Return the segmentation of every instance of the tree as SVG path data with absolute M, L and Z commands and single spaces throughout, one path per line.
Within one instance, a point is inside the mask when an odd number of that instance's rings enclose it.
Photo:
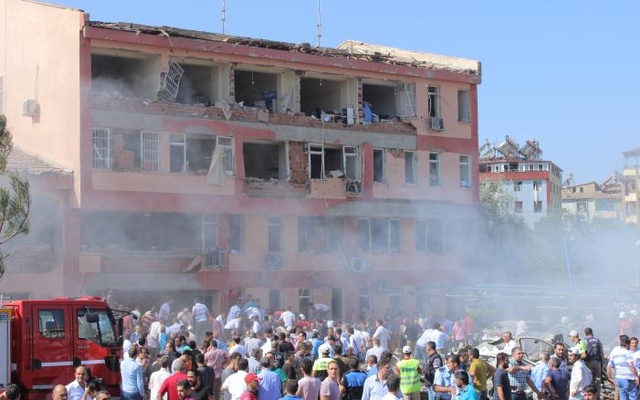
M 0 175 L 5 183 L 8 181 L 8 187 L 0 187 L 0 246 L 8 241 L 18 235 L 28 233 L 29 229 L 28 217 L 31 203 L 29 192 L 29 182 L 21 177 L 18 172 L 12 171 L 6 172 L 8 158 L 12 150 L 12 135 L 6 128 L 6 117 L 0 114 Z M 0 247 L 0 279 L 5 271 L 4 262 L 8 255 L 4 253 Z

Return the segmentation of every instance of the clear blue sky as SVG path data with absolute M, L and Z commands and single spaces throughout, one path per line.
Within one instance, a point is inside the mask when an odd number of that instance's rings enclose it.
M 322 46 L 335 47 L 345 39 L 356 39 L 370 43 L 481 60 L 484 78 L 479 90 L 480 139 L 498 143 L 508 134 L 521 144 L 527 139 L 537 139 L 544 151 L 543 158 L 556 162 L 567 173 L 573 172 L 577 183 L 602 180 L 623 166 L 622 152 L 640 146 L 638 123 L 630 116 L 639 115 L 640 23 L 640 0 L 621 0 L 608 3 L 592 0 L 549 0 L 527 1 L 499 0 L 400 0 L 390 1 L 368 0 L 321 0 Z M 107 22 L 131 22 L 154 25 L 163 25 L 221 33 L 221 0 L 182 0 L 178 1 L 138 0 L 52 0 L 51 3 L 82 9 L 90 13 L 92 20 Z M 317 0 L 227 0 L 225 33 L 229 34 L 297 43 L 307 42 L 316 45 Z

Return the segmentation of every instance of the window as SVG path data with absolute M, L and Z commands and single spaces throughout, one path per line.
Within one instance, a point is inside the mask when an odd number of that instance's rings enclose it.
M 436 86 L 428 86 L 428 117 L 440 117 L 441 113 L 440 112 L 440 107 L 439 88 Z
M 419 219 L 416 223 L 415 233 L 416 245 L 416 251 L 425 253 L 428 251 L 427 244 L 427 222 Z
M 463 187 L 467 187 L 467 188 L 471 186 L 470 177 L 470 157 L 467 155 L 460 155 L 459 159 L 460 165 L 460 186 Z
M 238 253 L 243 251 L 243 215 L 229 215 L 229 250 L 232 252 Z
M 458 90 L 458 121 L 463 122 L 471 122 L 470 115 L 470 98 L 468 90 Z
M 187 171 L 186 164 L 186 154 L 185 135 L 170 135 L 170 172 L 175 173 L 184 173 Z
M 141 169 L 144 171 L 160 171 L 160 133 L 145 131 L 141 131 L 141 154 L 142 162 Z
M 416 159 L 415 152 L 409 151 L 404 151 L 405 165 L 405 184 L 416 184 Z
M 269 217 L 268 222 L 268 252 L 282 252 L 283 248 L 283 238 L 282 219 L 279 217 Z
M 93 309 L 83 308 L 77 310 L 78 338 L 93 341 L 104 346 L 116 346 L 117 340 L 113 327 L 113 318 L 106 309 Z M 97 316 L 97 322 L 89 322 L 87 317 L 89 314 L 95 317 Z
M 230 176 L 234 174 L 235 170 L 234 160 L 233 153 L 233 142 L 231 137 L 227 136 L 216 136 L 216 148 L 220 148 L 221 165 L 226 175 Z
M 306 288 L 302 288 L 304 289 L 298 289 L 298 296 L 299 308 L 298 308 L 300 311 L 309 309 L 309 304 L 311 301 L 310 289 Z
M 187 173 L 199 175 L 213 174 L 212 179 L 216 180 L 226 175 L 233 175 L 234 169 L 232 142 L 232 138 L 224 136 L 211 137 L 210 135 L 198 135 L 172 134 L 170 137 L 170 172 L 175 173 Z
M 111 133 L 110 129 L 100 128 L 92 128 L 92 167 L 95 169 L 111 169 L 112 159 L 112 146 Z
M 401 252 L 401 224 L 399 220 L 378 218 L 380 219 L 361 219 L 357 220 L 358 240 L 359 249 L 364 252 L 383 253 L 396 253 Z
M 587 213 L 587 204 L 584 202 L 580 202 L 578 203 L 577 204 L 577 212 L 580 213 Z
M 374 169 L 373 178 L 374 182 L 379 183 L 386 183 L 385 170 L 385 156 L 386 154 L 384 149 L 373 149 L 373 163 Z
M 270 289 L 269 292 L 268 296 L 269 300 L 269 309 L 272 310 L 281 310 L 282 308 L 282 290 L 280 289 Z
M 595 211 L 598 212 L 611 212 L 615 211 L 615 205 L 617 202 L 613 199 L 602 198 L 600 199 L 595 199 Z
M 342 240 L 342 221 L 340 218 L 328 217 L 298 217 L 298 252 L 313 252 L 318 253 L 335 252 L 339 251 Z
M 202 248 L 203 254 L 211 250 L 214 250 L 218 248 L 218 224 L 216 215 L 208 214 L 202 214 Z
M 349 180 L 356 181 L 360 181 L 360 173 L 358 159 L 358 148 L 353 146 L 345 146 L 343 149 L 343 161 L 345 178 Z
M 308 149 L 308 155 L 309 177 L 312 179 L 323 179 L 332 171 L 341 171 L 347 180 L 360 181 L 360 165 L 358 152 L 358 148 L 353 146 L 345 146 L 342 148 L 335 148 L 317 144 L 309 144 Z
M 444 221 L 440 219 L 428 219 L 427 222 L 426 238 L 427 240 L 427 251 L 431 253 L 442 254 L 445 252 L 445 243 L 444 239 L 445 227 Z
M 523 202 L 521 201 L 515 201 L 514 210 L 514 211 L 516 214 L 520 214 L 523 213 Z
M 370 292 L 368 287 L 360 287 L 359 290 L 359 310 L 358 319 L 364 320 L 366 315 L 369 315 L 371 309 L 370 306 Z
M 65 331 L 64 310 L 59 309 L 46 310 L 42 309 L 38 311 L 38 325 L 40 334 L 44 337 L 52 339 L 61 339 L 65 338 Z
M 580 193 L 584 193 L 584 187 L 580 187 L 579 190 Z
M 429 153 L 429 178 L 431 186 L 439 186 L 442 184 L 441 179 L 440 156 L 440 153 Z
M 534 213 L 542 213 L 542 201 L 538 200 L 539 201 L 534 201 Z
M 522 186 L 523 182 L 521 181 L 514 181 L 513 184 L 513 191 L 520 191 L 522 190 Z
M 533 190 L 536 191 L 541 191 L 542 189 L 542 182 L 540 181 L 534 181 L 533 184 Z

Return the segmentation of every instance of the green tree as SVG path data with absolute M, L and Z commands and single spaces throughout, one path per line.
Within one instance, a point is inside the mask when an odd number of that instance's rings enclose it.
M 0 278 L 4 274 L 5 270 L 4 262 L 8 255 L 3 252 L 1 246 L 8 241 L 18 235 L 28 233 L 29 227 L 28 217 L 31 203 L 29 192 L 29 184 L 27 180 L 22 178 L 16 171 L 6 171 L 8 158 L 12 150 L 12 136 L 6 127 L 6 117 L 0 114 L 0 175 L 4 183 L 8 183 L 8 187 L 0 187 Z

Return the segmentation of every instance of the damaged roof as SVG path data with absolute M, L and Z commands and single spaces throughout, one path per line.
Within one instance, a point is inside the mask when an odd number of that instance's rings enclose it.
M 475 75 L 481 75 L 481 65 L 479 61 L 456 57 L 406 50 L 390 47 L 370 44 L 353 40 L 348 40 L 339 45 L 338 48 L 317 47 L 307 43 L 295 44 L 291 43 L 199 31 L 178 28 L 166 26 L 153 26 L 123 22 L 111 22 L 89 21 L 88 25 L 92 27 L 132 32 L 137 35 L 142 34 L 203 40 L 270 49 L 332 57 L 336 57 L 407 66 L 419 68 Z
M 8 157 L 6 171 L 13 171 L 24 172 L 33 175 L 56 175 L 71 176 L 74 174 L 70 170 L 57 166 L 50 162 L 44 160 L 37 156 L 29 154 L 13 145 L 12 150 Z

